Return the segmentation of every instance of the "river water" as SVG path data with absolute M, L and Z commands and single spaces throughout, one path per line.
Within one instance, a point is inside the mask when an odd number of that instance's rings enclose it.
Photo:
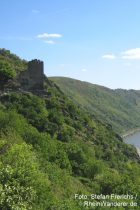
M 140 155 L 140 132 L 137 132 L 124 138 L 124 142 L 126 142 L 126 143 L 134 145 L 137 149 L 138 154 Z

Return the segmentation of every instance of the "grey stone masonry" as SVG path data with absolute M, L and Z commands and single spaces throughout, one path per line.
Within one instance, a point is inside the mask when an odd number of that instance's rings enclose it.
M 43 90 L 44 73 L 44 66 L 42 61 L 36 59 L 34 60 L 33 60 L 29 62 L 28 63 L 28 68 L 27 70 L 22 72 L 18 75 L 17 80 L 19 84 L 21 89 L 26 91 L 35 90 Z

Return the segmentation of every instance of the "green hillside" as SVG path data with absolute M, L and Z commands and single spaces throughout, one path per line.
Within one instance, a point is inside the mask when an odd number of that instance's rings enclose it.
M 3 90 L 6 85 L 8 87 L 6 88 L 11 88 L 15 86 L 16 84 L 10 82 L 10 80 L 14 78 L 19 72 L 24 71 L 27 67 L 27 61 L 21 59 L 16 55 L 11 53 L 9 50 L 3 49 L 0 48 L 0 90 Z
M 55 84 L 46 78 L 45 83 L 46 92 L 41 97 L 30 92 L 22 92 L 15 90 L 0 93 L 0 210 L 7 210 L 82 210 L 89 209 L 100 210 L 105 209 L 118 210 L 132 210 L 132 207 L 128 204 L 133 201 L 138 204 L 133 209 L 140 209 L 139 205 L 140 185 L 140 160 L 134 147 L 123 142 L 120 136 L 115 133 L 110 127 L 87 113 L 65 96 Z M 91 200 L 89 195 L 93 194 L 100 195 L 109 195 L 113 194 L 118 195 L 132 195 L 131 198 L 122 198 L 119 200 L 115 197 L 104 199 L 110 203 L 118 201 L 122 202 L 126 202 L 128 206 L 110 207 L 88 207 L 84 206 L 84 200 L 75 199 L 75 194 L 88 196 L 87 200 L 97 202 L 103 201 L 100 199 Z M 0 68 L 0 74 L 4 76 L 3 68 Z M 8 76 L 12 70 L 8 69 Z M 9 65 L 7 60 L 6 65 Z
M 117 89 L 115 90 L 111 89 L 101 86 L 69 78 L 61 77 L 51 77 L 50 79 L 55 82 L 66 95 L 79 105 L 86 109 L 89 112 L 95 117 L 100 120 L 108 124 L 112 125 L 113 129 L 117 132 L 125 133 L 126 131 L 137 128 L 140 128 L 140 91 L 138 90 L 129 90 Z

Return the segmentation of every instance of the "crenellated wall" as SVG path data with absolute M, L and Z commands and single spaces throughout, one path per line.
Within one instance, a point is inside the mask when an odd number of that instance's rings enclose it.
M 29 62 L 28 63 L 28 68 L 27 70 L 22 72 L 18 75 L 17 80 L 19 82 L 20 86 L 21 89 L 26 90 L 43 90 L 43 86 L 44 70 L 44 66 L 42 61 L 36 59 L 34 60 L 33 60 Z

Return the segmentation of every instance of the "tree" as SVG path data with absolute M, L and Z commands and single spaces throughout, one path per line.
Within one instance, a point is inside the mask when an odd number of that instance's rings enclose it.
M 11 67 L 13 66 L 11 65 L 5 61 L 1 60 L 0 61 L 0 82 L 2 86 L 10 79 L 12 79 L 16 74 L 15 70 Z
M 49 203 L 47 199 L 48 197 L 50 200 L 48 188 L 49 186 L 49 182 L 47 176 L 40 171 L 35 155 L 32 151 L 32 147 L 24 143 L 22 144 L 15 144 L 4 153 L 0 157 L 0 209 L 6 210 L 10 210 L 14 209 L 16 210 L 21 209 L 19 210 L 35 209 L 36 206 L 38 210 L 39 209 L 44 209 L 44 206 L 47 206 L 47 202 Z M 1 141 L 0 148 L 4 146 L 4 141 Z

